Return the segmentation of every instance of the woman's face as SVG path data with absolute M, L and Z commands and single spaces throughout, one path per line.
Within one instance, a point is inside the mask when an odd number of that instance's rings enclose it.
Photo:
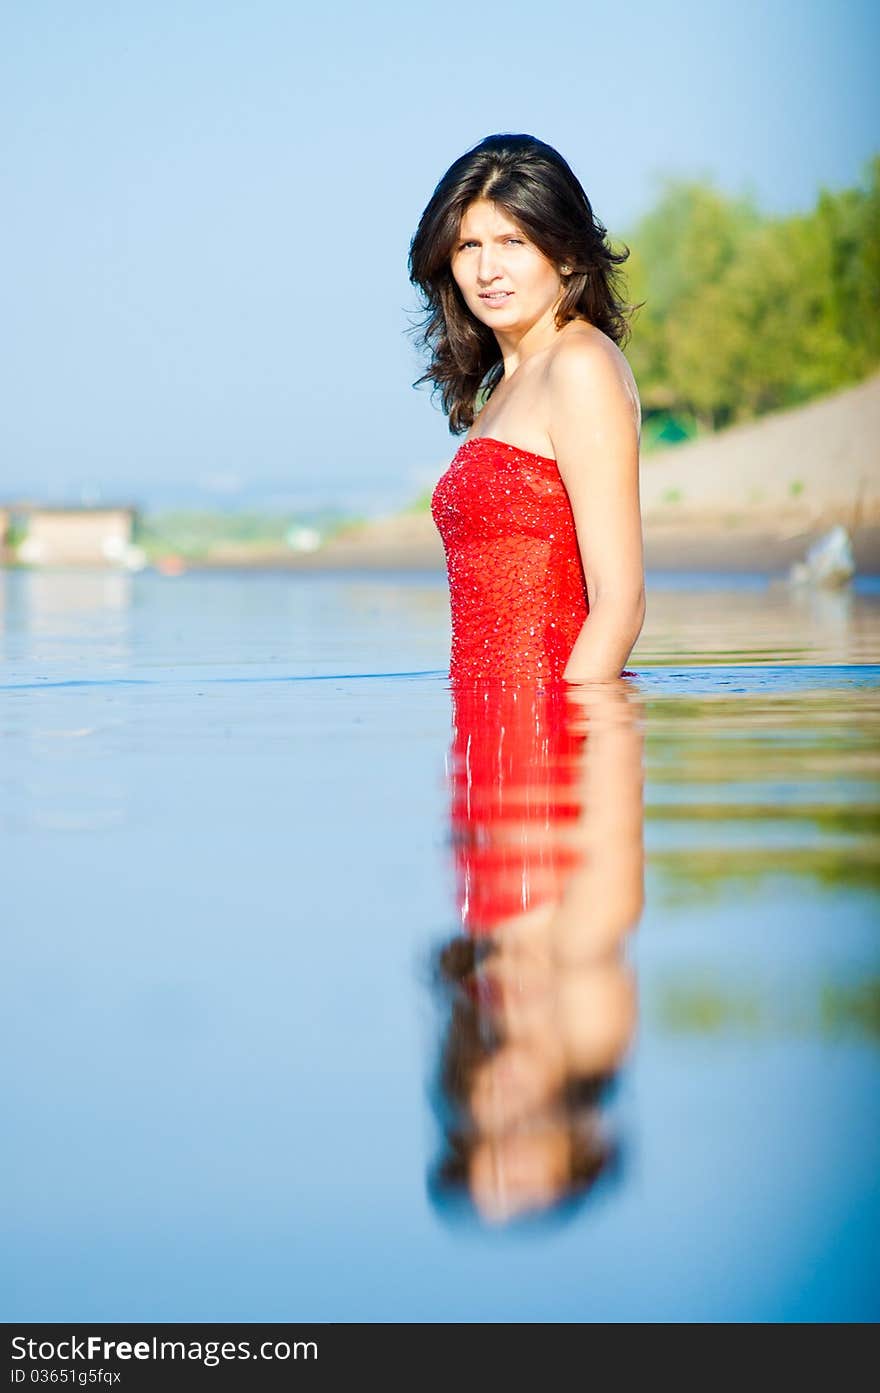
M 497 203 L 478 198 L 465 210 L 450 261 L 451 271 L 468 307 L 477 319 L 502 333 L 524 332 L 554 308 L 561 294 L 563 283 L 555 267 Z

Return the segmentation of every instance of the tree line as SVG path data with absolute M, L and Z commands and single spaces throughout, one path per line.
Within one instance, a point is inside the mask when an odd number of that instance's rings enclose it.
M 643 412 L 691 423 L 696 430 L 713 430 L 801 403 L 862 379 L 880 366 L 880 154 L 869 160 L 861 185 L 838 192 L 820 191 L 815 208 L 809 213 L 773 218 L 761 214 L 750 197 L 728 197 L 701 182 L 666 180 L 659 200 L 624 239 L 632 254 L 623 267 L 630 303 L 646 302 L 633 316 L 626 352 L 638 382 Z

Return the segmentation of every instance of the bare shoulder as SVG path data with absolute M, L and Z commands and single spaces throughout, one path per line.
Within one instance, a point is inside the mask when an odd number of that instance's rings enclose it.
M 580 401 L 609 411 L 622 410 L 629 413 L 640 431 L 641 411 L 638 390 L 632 370 L 624 354 L 611 338 L 593 325 L 572 323 L 560 336 L 549 357 L 547 368 L 547 383 L 557 410 L 567 411 Z
M 603 477 L 611 488 L 636 486 L 639 470 L 641 411 L 633 374 L 621 350 L 609 337 L 587 324 L 582 331 L 565 335 L 554 348 L 553 359 L 547 370 L 548 430 L 560 475 L 573 497 L 588 483 L 594 497 Z

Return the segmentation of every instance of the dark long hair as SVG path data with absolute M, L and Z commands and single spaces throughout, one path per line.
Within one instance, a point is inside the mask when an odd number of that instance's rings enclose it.
M 428 369 L 412 386 L 430 381 L 441 394 L 444 413 L 448 415 L 450 434 L 461 434 L 473 424 L 477 410 L 476 397 L 482 386 L 487 400 L 503 374 L 503 362 L 494 332 L 470 312 L 452 275 L 450 261 L 465 209 L 476 199 L 484 198 L 499 204 L 552 263 L 572 265 L 556 315 L 557 329 L 574 318 L 585 318 L 621 347 L 629 337 L 628 317 L 637 306 L 628 305 L 618 289 L 619 267 L 630 255 L 629 247 L 615 254 L 581 184 L 563 157 L 552 147 L 530 135 L 502 133 L 488 136 L 456 160 L 442 177 L 422 215 L 409 251 L 410 280 L 423 297 L 422 322 L 415 326 L 419 347 L 431 355 Z
M 451 1016 L 431 1090 L 432 1102 L 443 1132 L 443 1150 L 430 1167 L 427 1179 L 428 1190 L 433 1202 L 446 1218 L 455 1219 L 471 1213 L 470 1168 L 474 1151 L 481 1139 L 469 1114 L 470 1091 L 477 1068 L 492 1058 L 505 1042 L 505 1030 L 477 1003 L 468 988 L 478 964 L 491 957 L 497 946 L 491 938 L 476 940 L 459 936 L 447 943 L 434 956 L 431 976 L 437 993 L 451 1002 Z M 567 1078 L 559 1096 L 539 1117 L 553 1122 L 569 1136 L 569 1166 L 565 1184 L 547 1211 L 522 1213 L 516 1225 L 572 1217 L 600 1180 L 621 1180 L 626 1165 L 623 1144 L 601 1124 L 603 1105 L 616 1086 L 617 1075 L 614 1069 Z

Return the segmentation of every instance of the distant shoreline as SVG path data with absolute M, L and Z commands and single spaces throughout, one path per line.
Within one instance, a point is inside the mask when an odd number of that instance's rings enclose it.
M 858 573 L 880 573 L 880 373 L 863 382 L 807 404 L 734 427 L 707 438 L 654 451 L 641 459 L 640 488 L 646 570 L 784 572 L 835 524 L 844 526 L 852 543 Z M 201 566 L 269 564 L 297 570 L 358 569 L 446 570 L 442 543 L 429 511 L 365 522 L 349 528 L 313 552 L 301 553 L 275 548 L 273 556 L 245 557 L 233 548 L 191 564 Z
M 645 534 L 644 557 L 646 571 L 693 571 L 742 573 L 785 572 L 834 524 L 830 522 L 791 536 L 764 530 L 709 528 L 661 528 Z M 374 543 L 365 539 L 358 544 L 352 542 L 331 544 L 313 553 L 295 554 L 282 548 L 247 558 L 238 549 L 186 562 L 185 570 L 239 569 L 244 570 L 279 569 L 302 572 L 373 570 L 377 571 L 432 572 L 445 575 L 445 559 L 441 547 Z M 858 573 L 880 574 L 880 526 L 860 527 L 850 534 Z
M 858 574 L 880 574 L 880 521 L 852 526 L 849 510 L 831 509 L 811 521 L 781 514 L 776 520 L 728 515 L 721 518 L 693 517 L 686 522 L 646 522 L 643 528 L 645 570 L 659 572 L 784 573 L 838 522 L 848 530 Z M 220 543 L 202 556 L 158 555 L 145 568 L 169 575 L 203 571 L 234 570 L 246 571 L 281 570 L 294 572 L 375 571 L 446 574 L 446 561 L 440 537 L 430 516 L 409 515 L 405 518 L 362 523 L 347 536 L 332 539 L 314 551 L 295 551 L 283 544 Z M 109 572 L 125 569 L 98 561 L 83 567 L 72 561 L 63 567 Z M 4 569 L 41 571 L 54 568 L 19 564 L 8 557 Z
M 785 572 L 837 523 L 847 529 L 859 574 L 880 574 L 880 373 L 863 382 L 820 399 L 687 443 L 654 450 L 642 456 L 639 487 L 646 571 Z M 186 546 L 172 532 L 134 549 L 139 570 L 144 563 L 169 576 L 187 571 L 224 569 L 313 571 L 366 570 L 446 573 L 446 560 L 440 536 L 427 505 L 386 517 L 346 523 L 322 540 L 319 528 L 290 528 L 285 536 L 194 536 Z M 103 568 L 97 539 L 93 539 L 94 567 Z M 53 556 L 64 556 L 57 537 Z M 4 559 L 14 561 L 9 548 Z

